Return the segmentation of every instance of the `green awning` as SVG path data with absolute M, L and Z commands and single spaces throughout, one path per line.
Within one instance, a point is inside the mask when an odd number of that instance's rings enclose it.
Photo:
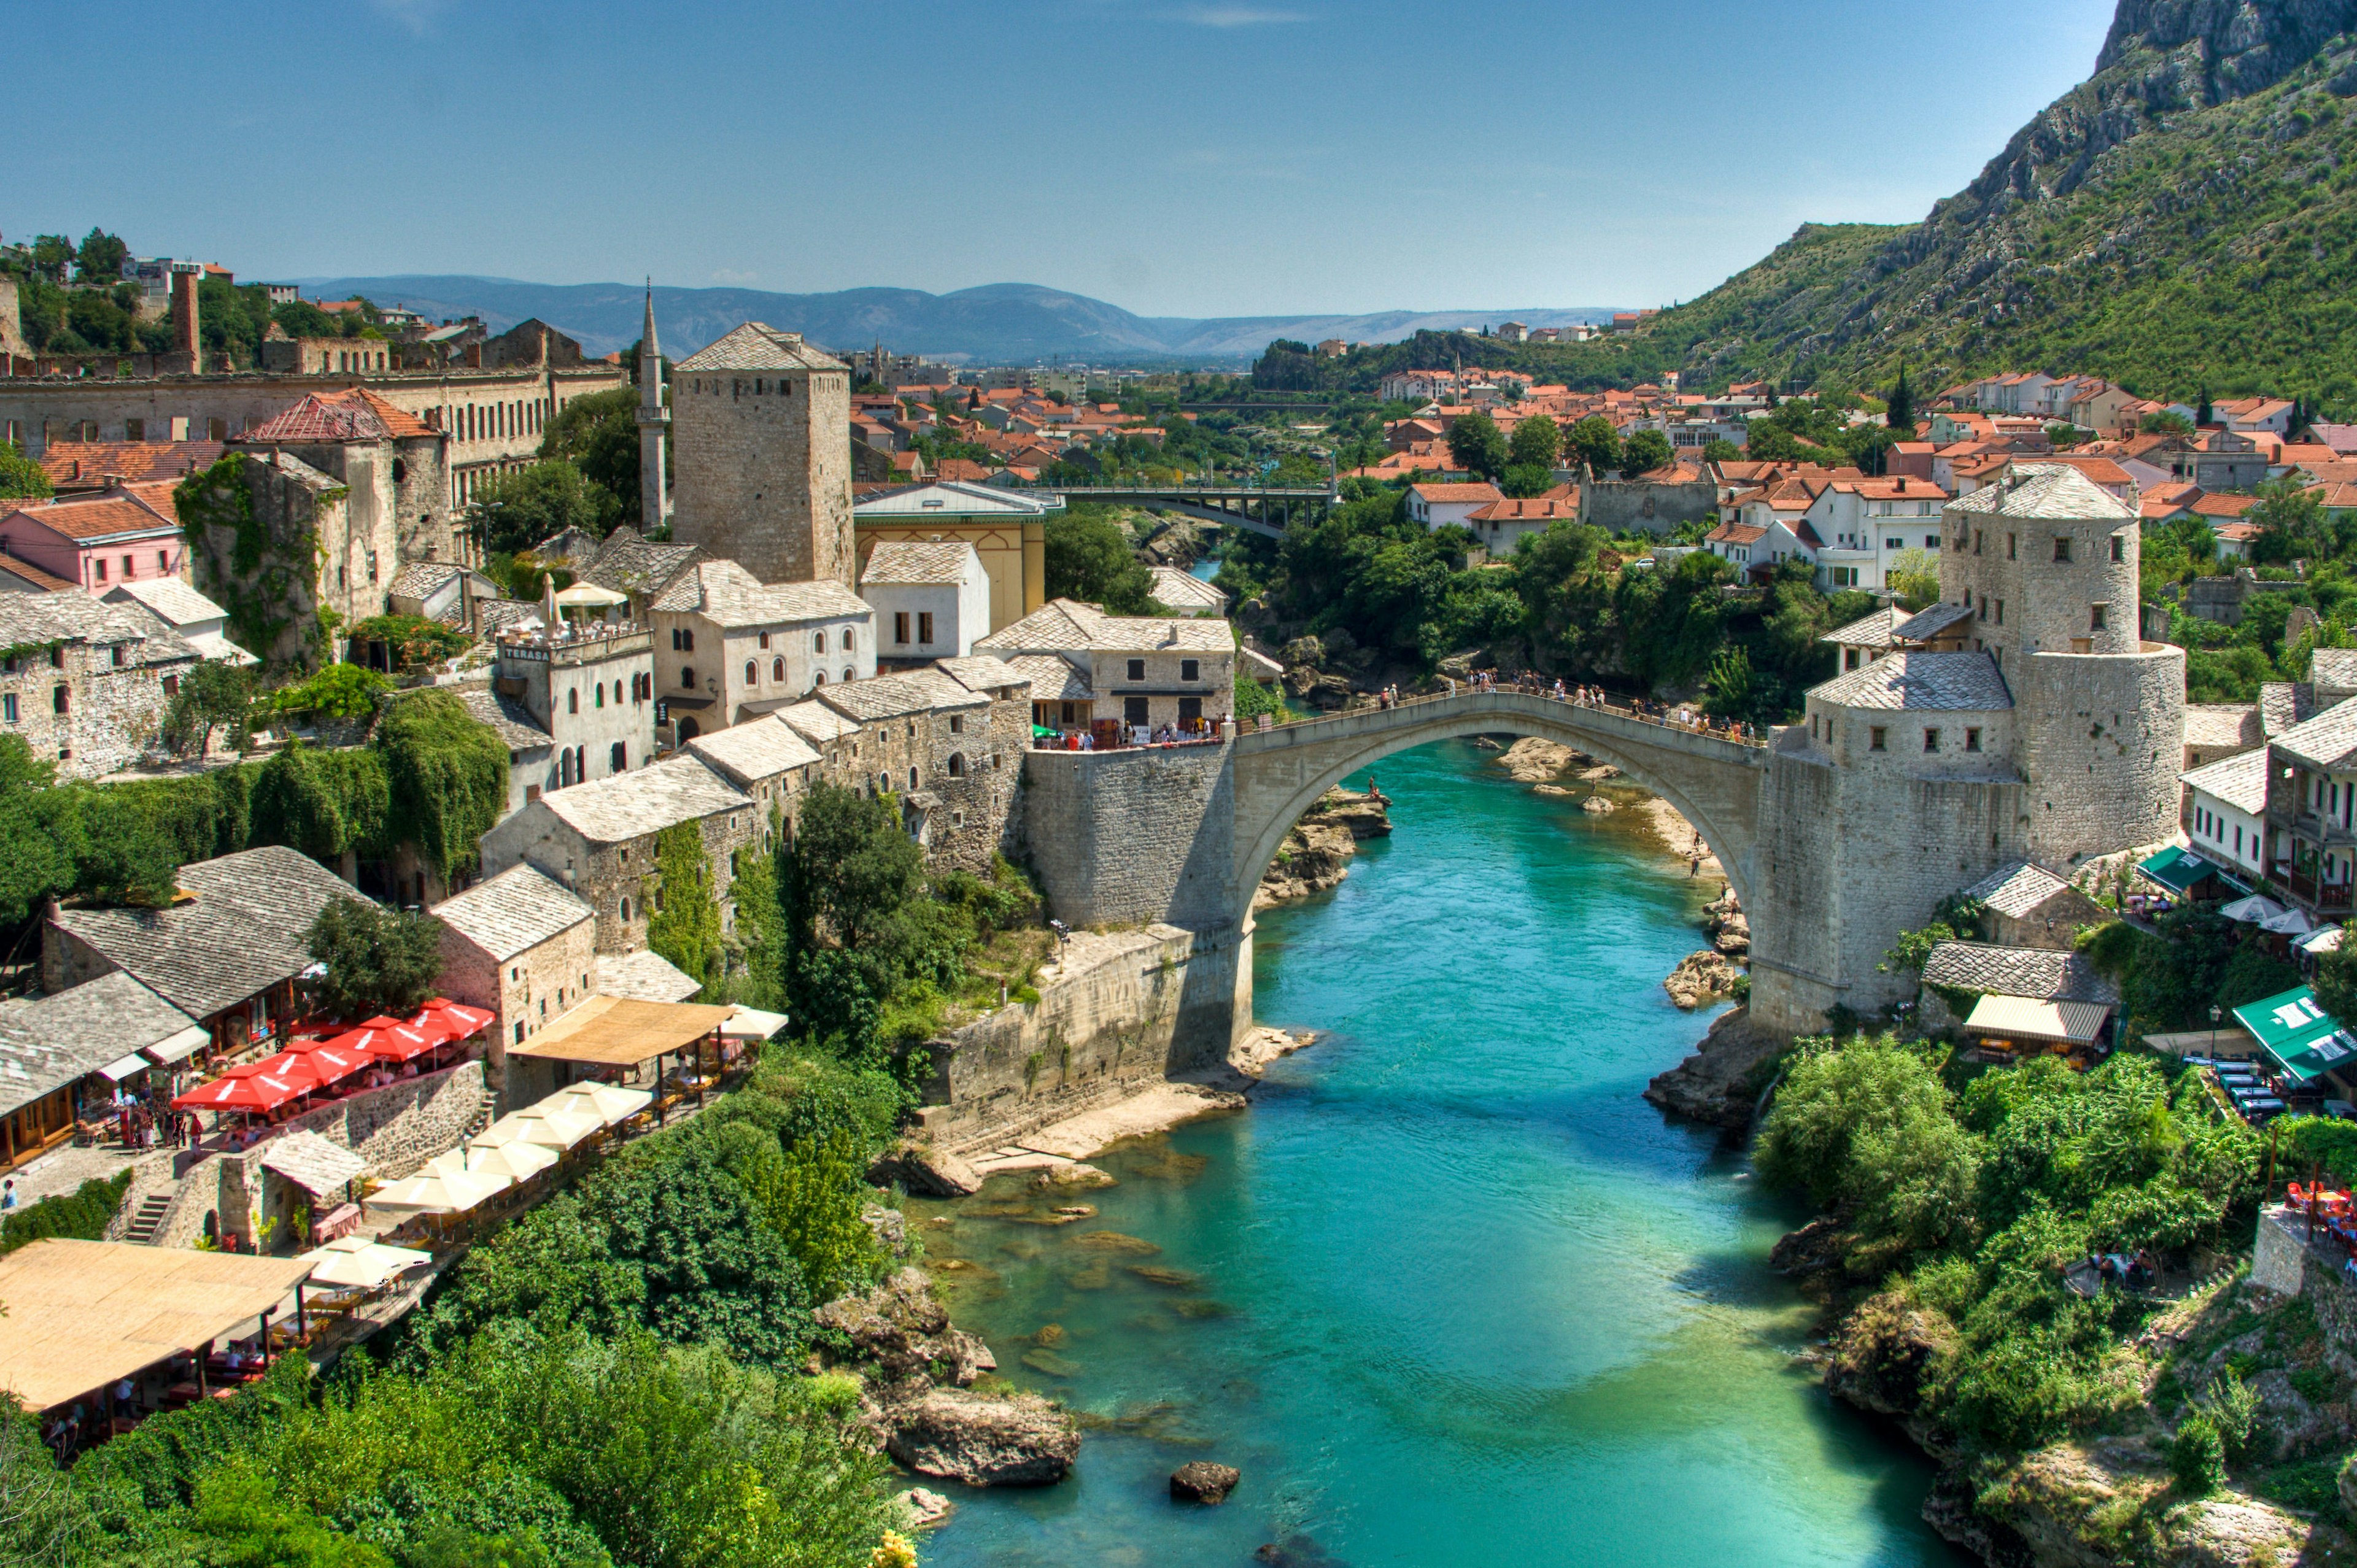
M 2319 1005 L 2309 987 L 2302 986 L 2233 1009 L 2233 1017 L 2256 1038 L 2262 1047 L 2285 1071 L 2303 1082 L 2312 1081 L 2331 1069 L 2357 1067 L 2357 1039 Z
M 1033 739 L 1045 738 L 1060 736 L 1061 732 L 1058 729 L 1035 724 L 1033 727 Z
M 2181 846 L 2170 845 L 2138 865 L 2138 871 L 2148 879 L 2179 896 L 2186 896 L 2194 886 L 2221 871 L 2214 864 Z

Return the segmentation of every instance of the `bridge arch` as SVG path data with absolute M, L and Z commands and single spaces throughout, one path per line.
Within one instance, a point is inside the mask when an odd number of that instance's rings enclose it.
M 1502 732 L 1557 741 L 1617 767 L 1632 782 L 1662 797 L 1695 828 L 1722 866 L 1727 881 L 1747 910 L 1756 909 L 1759 784 L 1768 767 L 1765 748 L 1668 726 L 1608 709 L 1587 708 L 1526 693 L 1466 693 L 1246 734 L 1236 744 L 1232 912 L 1239 930 L 1250 933 L 1252 898 L 1286 834 L 1318 799 L 1345 778 L 1402 750 L 1446 739 Z

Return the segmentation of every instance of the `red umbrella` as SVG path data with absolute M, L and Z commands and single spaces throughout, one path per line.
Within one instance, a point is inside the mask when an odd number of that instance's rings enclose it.
M 355 1031 L 332 1042 L 335 1046 L 363 1049 L 382 1059 L 401 1061 L 430 1052 L 438 1041 L 394 1018 L 380 1016 L 367 1020 Z M 354 1038 L 365 1035 L 364 1042 Z
M 317 1086 L 309 1079 L 295 1082 L 265 1075 L 219 1079 L 174 1099 L 174 1109 L 202 1109 L 265 1112 L 293 1101 Z
M 436 997 L 426 1002 L 410 1026 L 424 1030 L 429 1026 L 441 1029 L 448 1039 L 463 1038 L 477 1033 L 493 1021 L 494 1015 L 490 1011 Z
M 348 1050 L 330 1044 L 320 1044 L 305 1052 L 299 1059 L 307 1064 L 320 1083 L 332 1083 L 371 1066 L 374 1058 L 366 1052 Z
M 224 1076 L 237 1079 L 265 1076 L 285 1081 L 317 1083 L 326 1081 L 326 1078 L 314 1069 L 307 1055 L 284 1051 L 263 1060 L 228 1069 Z

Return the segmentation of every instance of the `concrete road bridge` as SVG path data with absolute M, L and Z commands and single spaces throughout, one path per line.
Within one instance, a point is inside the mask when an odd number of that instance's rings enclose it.
M 1285 526 L 1297 512 L 1320 510 L 1340 501 L 1332 485 L 1278 487 L 1244 484 L 1183 483 L 1169 485 L 1041 485 L 1030 488 L 1057 493 L 1069 501 L 1094 501 L 1155 507 L 1281 539 Z

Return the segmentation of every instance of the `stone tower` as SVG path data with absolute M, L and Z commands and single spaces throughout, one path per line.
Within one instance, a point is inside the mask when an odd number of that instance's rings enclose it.
M 737 561 L 765 583 L 833 580 L 850 586 L 856 573 L 850 489 L 849 367 L 806 343 L 801 335 L 748 322 L 674 367 L 673 417 L 678 441 L 673 539 Z
M 651 278 L 647 285 L 643 328 L 638 362 L 639 404 L 636 413 L 640 437 L 642 530 L 651 532 L 661 528 L 673 513 L 666 472 L 666 454 L 671 414 L 664 399 L 661 353 L 652 306 Z

